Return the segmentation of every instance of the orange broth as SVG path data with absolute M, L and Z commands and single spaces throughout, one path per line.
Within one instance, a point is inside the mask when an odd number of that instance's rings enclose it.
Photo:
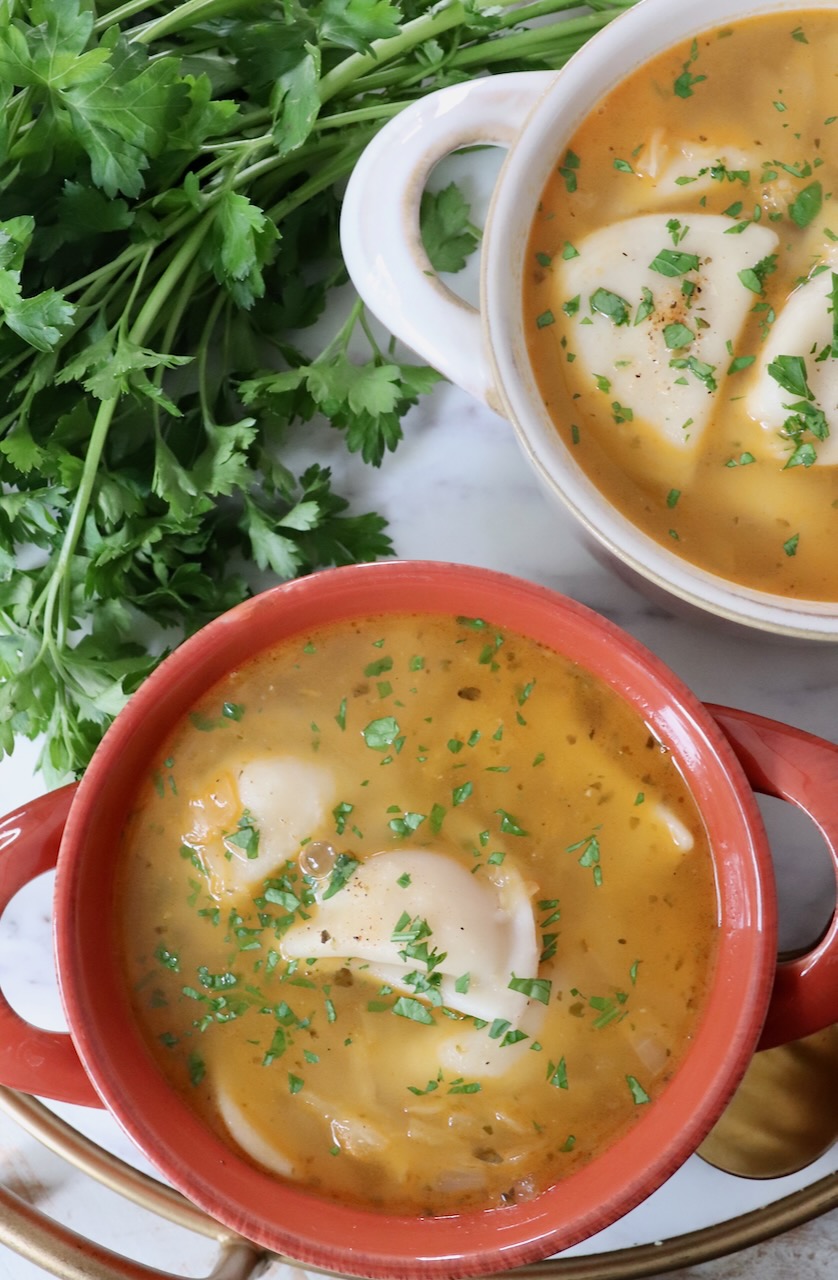
M 380 616 L 326 627 L 267 652 L 212 689 L 165 744 L 127 828 L 120 856 L 118 908 L 126 971 L 138 1022 L 160 1069 L 211 1127 L 254 1162 L 334 1199 L 413 1215 L 512 1203 L 571 1173 L 632 1126 L 661 1093 L 689 1046 L 712 975 L 718 927 L 714 876 L 703 825 L 677 764 L 632 708 L 593 676 L 547 648 L 474 618 Z M 405 958 L 404 970 L 384 981 L 375 965 L 348 954 L 309 956 L 305 947 L 327 949 L 345 926 L 363 951 L 365 929 L 327 918 L 374 870 L 392 866 L 382 932 Z M 454 1003 L 480 991 L 479 962 L 501 963 L 475 936 L 470 971 L 451 966 L 441 944 L 473 926 L 490 929 L 514 902 L 517 933 L 499 933 L 521 957 L 534 944 L 533 966 L 485 985 L 481 1018 L 447 1003 L 440 973 Z M 446 875 L 418 907 L 415 894 L 426 855 L 439 855 Z M 498 902 L 486 917 L 475 914 L 472 893 Z M 293 794 L 310 816 L 295 825 Z M 294 929 L 310 930 L 291 956 Z

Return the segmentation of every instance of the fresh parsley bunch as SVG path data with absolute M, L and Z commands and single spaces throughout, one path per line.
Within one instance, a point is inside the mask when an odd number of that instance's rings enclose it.
M 446 0 L 430 7 L 415 0 L 183 0 L 177 4 L 75 0 L 4 0 L 0 6 L 0 754 L 11 752 L 17 735 L 46 738 L 43 766 L 52 780 L 82 771 L 106 726 L 166 648 L 249 593 L 248 565 L 283 579 L 326 565 L 376 558 L 393 550 L 380 515 L 351 513 L 316 461 L 297 477 L 282 461 L 288 434 L 319 415 L 343 434 L 348 449 L 376 467 L 400 439 L 402 416 L 437 379 L 430 369 L 401 361 L 378 343 L 357 304 L 318 354 L 305 353 L 302 334 L 321 317 L 332 289 L 346 281 L 337 237 L 338 185 L 380 124 L 418 96 L 469 76 L 500 70 L 559 66 L 590 34 L 635 0 L 550 0 L 487 8 L 476 0 Z M 465 203 L 449 190 L 427 206 L 429 253 L 440 266 L 451 270 L 475 242 Z M 532 22 L 571 8 L 576 14 L 560 23 Z

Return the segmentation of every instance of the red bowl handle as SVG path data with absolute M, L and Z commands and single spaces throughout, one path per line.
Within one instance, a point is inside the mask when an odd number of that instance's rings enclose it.
M 83 1067 L 69 1034 L 48 1031 L 31 1025 L 14 1011 L 0 991 L 0 1083 L 14 1089 L 56 1100 L 101 1107 L 102 1103 Z M 69 784 L 29 803 L 0 820 L 0 916 L 18 891 L 40 874 L 55 867 L 62 834 L 77 784 Z
M 838 746 L 804 731 L 748 712 L 707 704 L 738 757 L 754 791 L 788 801 L 807 813 L 821 833 L 833 860 L 838 883 Z M 806 953 L 778 964 L 772 994 L 758 1049 L 766 1049 L 808 1036 L 838 1021 L 838 909 L 818 942 Z

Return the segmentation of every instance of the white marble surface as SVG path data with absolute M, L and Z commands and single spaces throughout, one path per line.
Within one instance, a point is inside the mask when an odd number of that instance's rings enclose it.
M 299 445 L 301 459 L 314 454 L 332 464 L 338 485 L 359 511 L 373 507 L 387 516 L 401 557 L 456 560 L 512 572 L 572 596 L 608 616 L 667 662 L 704 699 L 739 706 L 787 721 L 825 737 L 838 738 L 838 647 L 817 647 L 722 632 L 712 622 L 688 621 L 653 605 L 589 555 L 570 517 L 543 493 L 518 448 L 510 426 L 451 387 L 443 384 L 407 419 L 405 440 L 378 472 L 348 458 L 329 428 L 310 428 Z M 206 1241 L 143 1216 L 68 1167 L 0 1113 L 0 1183 L 61 1221 L 154 1266 L 184 1274 L 207 1274 L 214 1250 Z M 838 1169 L 838 1148 L 802 1174 L 762 1184 L 730 1178 L 694 1158 L 641 1208 L 575 1252 L 597 1253 L 660 1240 L 731 1218 L 783 1198 Z M 63 1021 L 52 970 L 49 929 L 51 882 L 47 876 L 17 897 L 0 924 L 0 983 L 10 1000 L 34 1022 L 59 1027 Z M 793 1275 L 812 1280 L 833 1280 L 838 1272 L 838 1209 L 728 1259 L 703 1262 L 677 1272 L 679 1280 L 777 1280 Z M 781 816 L 773 806 L 765 814 L 774 841 L 781 890 L 784 941 L 804 941 L 821 924 L 835 884 L 820 841 L 809 824 Z M 0 814 L 44 789 L 27 743 L 0 765 Z M 95 1139 L 129 1160 L 138 1159 L 108 1116 L 66 1107 L 57 1109 Z M 35 1280 L 39 1269 L 8 1248 L 0 1247 L 0 1280 Z M 274 1262 L 269 1273 L 278 1277 L 283 1268 Z

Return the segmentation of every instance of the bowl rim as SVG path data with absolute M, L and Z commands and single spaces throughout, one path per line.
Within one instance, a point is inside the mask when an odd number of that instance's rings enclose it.
M 603 616 L 554 591 L 495 571 L 443 562 L 393 561 L 329 570 L 271 589 L 229 611 L 187 640 L 147 679 L 108 731 L 77 791 L 63 840 L 56 879 L 56 958 L 62 997 L 73 1040 L 98 1093 L 134 1142 L 169 1181 L 207 1213 L 256 1243 L 303 1263 L 350 1274 L 410 1278 L 483 1274 L 541 1259 L 594 1233 L 639 1203 L 681 1164 L 705 1136 L 736 1087 L 759 1037 L 775 973 L 776 907 L 767 843 L 755 799 L 723 731 L 693 693 L 651 652 Z M 164 1080 L 131 1020 L 115 962 L 115 940 L 106 923 L 113 886 L 113 845 L 140 768 L 147 766 L 164 730 L 225 667 L 251 656 L 285 635 L 298 635 L 333 618 L 414 611 L 476 615 L 554 645 L 618 689 L 677 758 L 710 829 L 717 853 L 721 925 L 716 977 L 692 1045 L 669 1086 L 629 1132 L 583 1169 L 524 1205 L 430 1218 L 389 1215 L 324 1202 L 257 1170 L 207 1130 Z M 621 1183 L 617 1197 L 612 1186 L 618 1169 Z
M 674 9 L 669 0 L 644 0 L 622 13 L 577 51 L 537 101 L 505 159 L 491 197 L 485 225 L 480 273 L 481 315 L 484 341 L 504 415 L 511 421 L 522 450 L 547 489 L 564 503 L 593 543 L 602 548 L 637 579 L 694 608 L 739 625 L 785 637 L 821 641 L 838 641 L 838 601 L 796 599 L 746 587 L 695 565 L 646 534 L 608 502 L 584 472 L 546 414 L 529 363 L 519 307 L 529 226 L 554 158 L 595 105 L 635 69 L 682 41 L 730 21 L 776 12 L 803 13 L 837 8 L 834 0 L 683 0 Z

